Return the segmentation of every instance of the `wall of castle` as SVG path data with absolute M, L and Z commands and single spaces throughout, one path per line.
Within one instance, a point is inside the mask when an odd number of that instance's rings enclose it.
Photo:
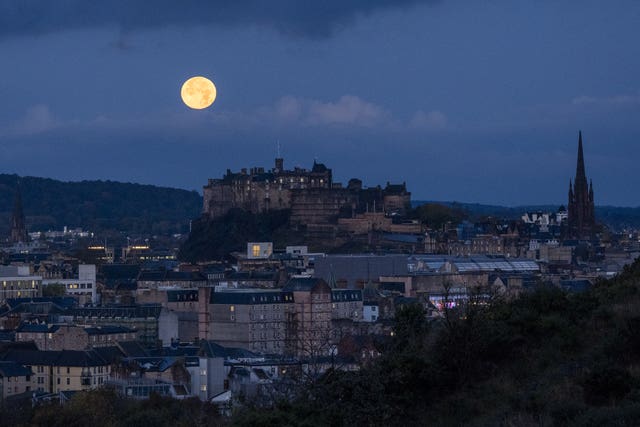
M 384 195 L 383 199 L 384 213 L 397 213 L 401 215 L 405 215 L 407 206 L 410 206 L 410 193 L 403 194 L 388 194 Z
M 343 206 L 354 208 L 358 205 L 358 198 L 357 194 L 346 189 L 319 189 L 292 190 L 291 207 L 291 218 L 290 220 L 292 224 L 318 224 L 336 222 L 338 214 Z

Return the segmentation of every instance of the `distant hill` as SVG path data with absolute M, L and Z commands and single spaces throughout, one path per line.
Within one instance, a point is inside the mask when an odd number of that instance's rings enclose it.
M 489 216 L 510 219 L 518 219 L 526 212 L 534 212 L 538 211 L 547 212 L 555 212 L 559 209 L 560 205 L 529 205 L 510 207 L 472 203 L 433 201 L 417 201 L 412 201 L 412 206 L 416 207 L 426 203 L 438 203 L 446 206 L 459 208 L 467 212 L 472 219 L 476 219 Z M 603 206 L 596 206 L 595 209 L 596 220 L 606 225 L 613 230 L 618 231 L 628 228 L 640 229 L 640 207 L 635 208 L 625 207 Z
M 16 175 L 0 174 L 0 238 L 4 238 L 8 233 L 10 219 L 14 204 L 17 182 L 21 182 L 23 205 L 29 231 L 62 229 L 65 225 L 71 228 L 79 227 L 95 232 L 106 231 L 121 231 L 133 234 L 167 234 L 188 232 L 190 220 L 199 216 L 202 208 L 202 197 L 195 191 L 109 181 L 96 181 L 64 182 L 51 179 L 32 177 L 20 177 Z

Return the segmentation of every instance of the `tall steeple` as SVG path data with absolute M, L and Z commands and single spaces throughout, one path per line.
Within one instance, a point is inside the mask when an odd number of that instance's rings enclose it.
M 581 131 L 579 131 L 578 152 L 576 172 L 576 176 L 575 179 L 576 183 L 576 187 L 584 182 L 586 187 L 586 177 L 584 161 L 582 136 Z
M 582 152 L 582 131 L 578 131 L 578 162 L 576 166 L 576 178 L 574 182 L 573 192 L 576 196 L 581 195 L 582 192 L 588 192 L 587 181 L 587 176 L 585 172 L 584 163 L 584 155 Z
M 576 174 L 573 184 L 573 189 L 570 180 L 568 211 L 568 218 L 570 233 L 573 237 L 579 238 L 588 236 L 594 229 L 595 225 L 594 206 L 593 185 L 588 183 L 586 176 L 583 149 L 583 143 L 581 131 L 579 133 Z
M 9 239 L 10 243 L 17 243 L 21 242 L 24 243 L 28 242 L 28 236 L 26 228 L 22 202 L 20 183 L 18 182 L 16 193 L 12 218 L 11 223 L 11 229 Z

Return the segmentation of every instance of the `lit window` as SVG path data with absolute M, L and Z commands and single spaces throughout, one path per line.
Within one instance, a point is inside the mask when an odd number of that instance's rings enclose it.
M 204 384 L 202 385 L 201 386 L 201 391 L 206 392 L 207 390 L 207 386 L 208 385 Z
M 258 244 L 252 246 L 252 254 L 255 258 L 256 257 L 260 256 L 260 245 L 256 245 Z
M 235 306 L 233 305 L 231 305 L 229 309 L 230 309 L 230 312 L 234 312 L 235 310 Z

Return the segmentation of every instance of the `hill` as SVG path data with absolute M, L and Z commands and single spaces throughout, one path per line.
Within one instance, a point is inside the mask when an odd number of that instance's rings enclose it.
M 197 192 L 185 190 L 111 181 L 96 181 L 64 182 L 51 179 L 34 177 L 20 177 L 16 175 L 0 174 L 0 237 L 7 236 L 18 180 L 21 186 L 23 205 L 29 231 L 38 231 L 78 227 L 95 232 L 108 231 L 121 231 L 133 234 L 167 234 L 188 232 L 190 220 L 199 216 L 202 206 L 202 198 Z

